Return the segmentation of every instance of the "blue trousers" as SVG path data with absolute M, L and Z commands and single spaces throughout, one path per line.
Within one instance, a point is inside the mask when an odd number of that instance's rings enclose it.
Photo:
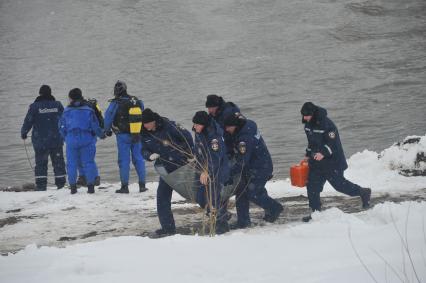
M 77 175 L 77 171 L 79 164 L 81 164 L 85 175 L 86 179 L 88 185 L 93 185 L 96 177 L 97 170 L 95 162 L 96 148 L 96 137 L 90 141 L 84 140 L 67 140 L 66 152 L 67 158 L 67 166 L 69 185 L 76 185 Z
M 345 179 L 343 170 L 322 170 L 315 168 L 309 170 L 307 189 L 309 203 L 309 207 L 314 211 L 317 210 L 321 210 L 320 194 L 323 190 L 324 185 L 327 180 L 331 185 L 332 185 L 334 189 L 340 192 L 350 196 L 359 196 L 361 187 Z
M 85 177 L 86 175 L 84 171 L 84 169 L 81 163 L 81 161 L 78 165 L 78 176 L 83 176 Z M 99 172 L 95 161 L 95 175 L 98 176 L 99 176 Z
M 264 209 L 266 213 L 273 214 L 281 208 L 281 204 L 269 196 L 265 187 L 266 183 L 270 176 L 253 176 L 248 178 L 243 178 L 238 185 L 236 191 L 236 207 L 237 211 L 238 225 L 242 226 L 246 226 L 250 224 L 249 205 L 250 201 Z
M 132 139 L 130 134 L 117 134 L 116 136 L 118 151 L 118 163 L 120 171 L 120 175 L 121 183 L 127 185 L 129 182 L 130 160 L 130 155 L 133 164 L 135 168 L 140 182 L 145 183 L 145 162 L 142 156 L 142 146 L 141 142 L 136 143 L 132 143 Z
M 34 148 L 35 154 L 35 178 L 36 186 L 38 190 L 45 190 L 47 186 L 48 163 L 48 159 L 50 155 L 50 157 L 54 172 L 55 178 L 55 185 L 59 186 L 63 186 L 66 181 L 66 176 L 65 165 L 62 146 L 55 148 Z
M 162 178 L 160 178 L 158 187 L 157 192 L 157 211 L 159 219 L 161 226 L 164 230 L 171 231 L 175 231 L 175 223 L 171 208 L 171 202 L 173 190 Z

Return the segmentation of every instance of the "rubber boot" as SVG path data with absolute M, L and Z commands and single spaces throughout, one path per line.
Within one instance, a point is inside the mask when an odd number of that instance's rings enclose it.
M 223 234 L 230 231 L 230 229 L 228 223 L 225 219 L 221 220 L 218 219 L 216 223 L 215 232 L 218 235 Z
M 122 184 L 121 188 L 118 190 L 116 190 L 116 193 L 128 194 L 129 192 L 128 185 L 126 184 Z
M 91 194 L 95 193 L 94 186 L 95 185 L 88 185 L 88 189 L 87 193 L 90 194 Z
M 308 221 L 312 220 L 311 214 L 307 215 L 309 216 L 304 216 L 302 219 L 303 222 L 310 222 Z M 314 209 L 312 210 L 313 212 L 317 211 L 321 211 L 321 209 Z
M 87 184 L 85 176 L 78 176 L 77 182 L 76 185 L 80 187 L 83 186 L 87 186 Z
M 95 186 L 100 186 L 100 176 L 96 176 L 95 181 Z
M 230 224 L 229 227 L 231 230 L 239 229 L 243 229 L 251 227 L 251 222 L 247 223 L 241 224 L 237 222 L 236 223 Z
M 70 185 L 71 194 L 76 194 L 77 192 L 77 185 Z
M 176 231 L 172 229 L 168 230 L 170 229 L 164 229 L 163 228 L 156 230 L 155 233 L 156 234 L 159 236 L 168 236 L 176 234 Z
M 148 190 L 146 187 L 144 182 L 139 182 L 139 191 L 140 193 L 144 192 Z
M 277 220 L 279 216 L 282 212 L 284 208 L 283 207 L 280 203 L 277 203 L 275 208 L 271 210 L 272 211 L 267 214 L 266 213 L 263 219 L 268 222 L 272 223 L 276 221 Z
M 361 188 L 360 191 L 360 196 L 362 203 L 362 207 L 365 209 L 369 207 L 369 203 L 371 196 L 371 189 L 369 188 Z

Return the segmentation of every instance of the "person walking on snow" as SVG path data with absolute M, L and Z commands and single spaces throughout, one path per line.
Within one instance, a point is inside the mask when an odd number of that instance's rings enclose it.
M 368 208 L 371 195 L 371 188 L 363 188 L 358 185 L 351 182 L 344 177 L 344 172 L 348 167 L 341 142 L 338 130 L 335 124 L 328 118 L 326 109 L 320 107 L 315 105 L 311 102 L 305 102 L 301 109 L 302 121 L 304 125 L 304 129 L 308 142 L 305 157 L 309 164 L 309 171 L 307 183 L 307 189 L 309 205 L 312 211 L 320 211 L 321 207 L 320 194 L 326 181 L 330 183 L 335 190 L 350 196 L 360 196 L 363 208 Z M 311 215 L 302 218 L 305 223 L 311 220 Z

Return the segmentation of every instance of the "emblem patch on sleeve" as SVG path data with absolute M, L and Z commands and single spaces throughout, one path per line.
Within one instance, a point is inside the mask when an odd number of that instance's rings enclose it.
M 211 146 L 213 151 L 218 151 L 219 149 L 219 143 L 217 139 L 213 139 L 211 142 Z
M 177 128 L 181 130 L 185 130 L 185 129 L 180 123 L 176 123 Z
M 238 145 L 238 149 L 241 154 L 245 154 L 247 149 L 246 148 L 246 143 L 244 142 L 240 142 Z
M 328 134 L 331 139 L 335 139 L 336 135 L 335 132 L 329 132 Z

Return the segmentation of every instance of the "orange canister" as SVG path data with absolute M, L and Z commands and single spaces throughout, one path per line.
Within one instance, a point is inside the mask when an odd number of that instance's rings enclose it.
M 291 166 L 290 171 L 291 183 L 293 186 L 300 187 L 305 187 L 306 185 L 307 180 L 309 171 L 309 166 L 307 161 L 303 160 L 299 163 L 301 164 Z

